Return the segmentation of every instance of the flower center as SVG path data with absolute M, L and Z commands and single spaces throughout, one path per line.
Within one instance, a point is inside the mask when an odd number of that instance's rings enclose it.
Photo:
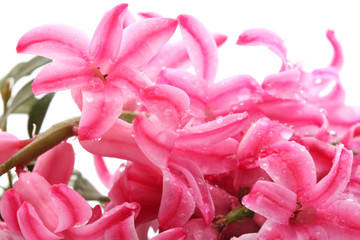
M 100 70 L 100 67 L 98 67 L 94 64 L 92 62 L 91 66 L 92 72 L 94 77 L 98 78 L 104 82 L 106 81 L 106 76 L 107 78 L 108 74 L 102 74 Z

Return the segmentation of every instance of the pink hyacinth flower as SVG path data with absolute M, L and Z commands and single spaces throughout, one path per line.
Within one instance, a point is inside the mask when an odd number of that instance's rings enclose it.
M 21 140 L 19 139 L 15 136 L 9 133 L 5 132 L 0 132 L 0 164 L 4 163 L 7 160 L 15 153 L 32 141 L 32 139 L 26 140 Z
M 123 30 L 123 22 L 126 15 L 127 4 L 121 4 L 106 13 L 97 28 L 91 41 L 87 36 L 75 29 L 69 27 L 57 25 L 48 25 L 35 28 L 23 36 L 18 43 L 17 51 L 23 53 L 38 54 L 55 60 L 45 67 L 36 77 L 33 86 L 33 90 L 36 95 L 44 93 L 68 89 L 73 89 L 74 99 L 82 111 L 79 129 L 79 139 L 93 139 L 101 137 L 115 122 L 117 118 L 121 113 L 123 102 L 122 97 L 123 93 L 122 89 L 129 89 L 136 95 L 140 89 L 152 84 L 149 79 L 136 69 L 147 63 L 168 40 L 176 29 L 177 21 L 172 19 L 161 18 L 147 19 L 133 23 Z
M 341 195 L 344 191 L 350 178 L 352 162 L 352 153 L 344 148 L 341 144 L 337 145 L 333 158 L 333 163 L 332 167 L 326 176 L 317 182 L 314 161 L 304 147 L 294 142 L 277 142 L 270 146 L 264 152 L 260 160 L 261 167 L 267 172 L 274 182 L 262 181 L 256 182 L 249 195 L 245 196 L 242 201 L 245 206 L 254 211 L 268 218 L 257 235 L 257 238 L 263 238 L 296 239 L 296 236 L 306 239 L 316 238 L 323 239 L 357 239 L 360 235 L 360 225 L 353 221 L 350 212 L 346 212 L 350 207 L 346 200 L 341 200 Z M 347 229 L 348 231 L 345 238 L 337 238 L 340 232 L 343 233 L 342 229 Z M 353 210 L 360 211 L 360 205 L 357 203 L 352 203 Z M 337 224 L 341 219 L 344 223 L 341 227 Z

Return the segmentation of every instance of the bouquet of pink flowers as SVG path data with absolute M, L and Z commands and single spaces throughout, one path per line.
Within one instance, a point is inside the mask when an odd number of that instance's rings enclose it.
M 246 240 L 255 239 L 360 239 L 360 157 L 360 109 L 345 105 L 345 94 L 339 78 L 339 72 L 343 64 L 342 49 L 333 31 L 329 30 L 326 35 L 335 52 L 328 67 L 305 72 L 301 65 L 289 62 L 283 41 L 277 34 L 265 29 L 250 29 L 240 34 L 236 44 L 246 46 L 265 46 L 282 60 L 280 71 L 268 76 L 260 83 L 248 75 L 236 75 L 223 80 L 216 79 L 218 63 L 218 49 L 226 40 L 226 35 L 210 33 L 198 19 L 189 15 L 181 15 L 174 19 L 164 18 L 152 12 L 140 14 L 140 19 L 136 19 L 127 9 L 127 4 L 120 4 L 106 13 L 96 29 L 92 39 L 77 29 L 61 25 L 44 25 L 29 31 L 18 41 L 17 52 L 40 56 L 18 65 L 0 81 L 4 110 L 0 123 L 0 174 L 8 173 L 9 183 L 1 198 L 0 239 L 37 239 L 123 239 L 127 240 L 146 239 L 158 240 L 179 239 L 205 240 L 218 239 Z M 39 131 L 49 104 L 56 91 L 71 89 L 72 98 L 81 111 L 81 116 L 62 121 L 45 131 Z M 108 196 L 103 196 L 74 167 L 75 155 L 72 144 L 68 139 L 73 137 L 81 144 L 82 148 L 92 154 L 99 178 L 109 190 Z M 21 140 L 6 131 L 7 118 L 11 113 L 28 113 L 29 139 Z M 27 83 L 14 95 L 12 90 L 17 81 L 45 64 L 34 80 Z M 105 156 L 125 160 L 114 174 L 110 172 L 104 161 Z M 177 27 L 181 30 L 182 41 L 170 41 Z M 156 233 L 148 237 L 150 228 Z M 16 178 L 11 170 L 16 167 Z

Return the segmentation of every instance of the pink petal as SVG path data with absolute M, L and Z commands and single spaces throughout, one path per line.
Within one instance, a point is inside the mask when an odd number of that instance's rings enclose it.
M 216 83 L 209 88 L 208 95 L 209 95 L 208 104 L 216 116 L 221 115 L 227 114 L 231 112 L 235 113 L 247 111 L 255 109 L 254 103 L 261 100 L 260 94 L 262 90 L 260 86 L 255 79 L 250 76 L 246 75 L 238 75 L 221 81 Z
M 44 224 L 42 220 L 37 213 L 35 209 L 32 205 L 27 202 L 24 202 L 20 208 L 17 213 L 19 223 L 21 230 L 21 232 L 26 239 L 52 240 L 53 239 L 63 239 L 63 236 L 60 234 L 55 234 L 50 231 Z
M 195 203 L 193 198 L 191 194 L 185 184 L 175 178 L 168 170 L 163 170 L 163 187 L 162 194 L 161 203 L 158 216 L 160 228 L 167 229 L 184 225 L 190 218 L 194 212 L 195 208 Z
M 95 155 L 124 159 L 145 164 L 152 165 L 151 163 L 143 153 L 137 144 L 133 135 L 133 130 L 132 126 L 133 125 L 121 120 L 117 120 L 113 126 L 111 127 L 109 131 L 102 135 L 101 139 L 96 141 L 91 140 L 83 141 L 81 140 L 79 141 L 83 148 Z
M 155 12 L 142 12 L 138 13 L 141 17 L 146 18 L 159 18 L 163 17 L 159 14 Z
M 162 187 L 163 178 L 161 172 L 158 168 L 150 167 L 143 164 L 128 164 L 123 172 L 122 172 L 114 183 L 108 195 L 114 205 L 119 205 L 125 202 L 138 202 L 141 206 L 141 210 L 136 220 L 138 224 L 145 223 L 157 218 L 162 196 Z
M 120 4 L 115 7 L 109 11 L 105 13 L 103 18 L 99 24 L 93 36 L 89 49 L 90 54 L 94 62 L 101 66 L 106 65 L 109 60 L 116 61 L 119 55 L 122 37 L 123 28 L 123 24 L 126 13 L 127 8 L 128 4 Z
M 305 147 L 295 142 L 281 141 L 268 146 L 262 153 L 259 160 L 260 164 L 260 167 L 264 169 L 274 181 L 274 182 L 286 187 L 301 197 L 306 191 L 308 191 L 315 186 L 317 180 L 314 162 L 309 152 L 305 148 Z
M 123 33 L 123 41 L 121 45 L 121 50 L 118 61 L 128 66 L 132 67 L 137 68 L 145 64 L 153 58 L 160 49 L 170 38 L 173 34 L 177 26 L 177 21 L 172 19 L 162 18 L 151 18 L 135 22 L 126 28 Z
M 96 171 L 102 183 L 103 183 L 105 187 L 110 188 L 113 182 L 113 176 L 109 171 L 102 157 L 97 155 L 94 155 L 94 160 Z
M 71 144 L 66 142 L 62 142 L 50 150 L 39 156 L 36 162 L 34 167 L 33 172 L 37 173 L 42 176 L 51 184 L 57 184 L 62 183 L 67 184 L 69 181 L 73 171 L 75 159 L 75 154 Z
M 235 140 L 230 138 L 225 140 L 207 147 L 199 148 L 175 148 L 171 154 L 171 158 L 181 161 L 183 159 L 188 159 L 192 161 L 198 165 L 201 170 L 205 175 L 212 174 L 216 174 L 227 173 L 236 169 L 238 164 L 236 154 L 239 143 Z
M 264 223 L 257 235 L 257 239 L 263 239 L 261 238 L 270 239 L 286 240 L 293 239 L 298 239 L 298 237 L 296 233 L 292 227 L 287 224 L 280 224 L 269 220 Z
M 322 114 L 319 110 L 319 108 L 311 104 L 300 101 L 292 100 L 276 100 L 272 101 L 262 102 L 257 105 L 263 112 L 266 116 L 273 120 L 277 120 L 281 122 L 286 123 L 290 125 L 299 126 L 309 125 L 322 126 L 323 122 L 323 118 Z M 285 114 L 289 112 L 293 114 Z
M 180 89 L 167 85 L 158 84 L 146 88 L 141 91 L 141 98 L 143 102 L 147 109 L 156 115 L 159 119 L 163 127 L 172 130 L 176 130 L 181 123 L 182 118 L 184 117 L 187 112 L 189 108 L 190 102 L 189 98 L 185 92 Z
M 72 239 L 86 240 L 91 239 L 115 239 L 134 240 L 138 240 L 134 224 L 134 219 L 140 210 L 140 206 L 136 203 L 125 203 L 115 207 L 108 211 L 104 213 L 102 217 L 96 221 L 90 224 L 79 227 L 73 228 L 68 231 L 71 240 Z
M 154 237 L 150 238 L 150 240 L 170 240 L 168 239 L 177 240 L 185 240 L 187 235 L 184 229 L 179 227 L 176 227 L 162 232 Z
M 16 190 L 12 188 L 13 189 L 6 190 L 1 199 L 1 215 L 10 231 L 19 232 L 20 232 L 20 229 L 17 218 L 17 212 L 21 205 L 21 202 L 20 197 Z
M 106 132 L 110 129 L 120 115 L 122 111 L 122 92 L 119 88 L 112 86 L 106 86 L 105 88 L 99 91 L 83 91 L 83 103 L 82 114 L 79 126 L 79 134 L 78 136 L 79 140 L 89 140 L 96 139 L 100 137 Z
M 276 34 L 266 29 L 251 29 L 244 31 L 239 37 L 237 41 L 238 46 L 239 45 L 252 46 L 265 46 L 271 50 L 273 52 L 280 57 L 283 63 L 282 69 L 285 70 L 287 65 L 286 52 L 287 52 L 282 39 Z
M 77 57 L 88 61 L 88 55 L 87 51 L 90 42 L 88 36 L 76 29 L 71 27 L 59 25 L 45 25 L 36 28 L 30 31 L 23 36 L 19 41 L 17 47 L 17 53 L 25 53 L 39 55 L 52 59 L 57 60 L 72 57 Z
M 172 161 L 169 163 L 170 167 L 182 173 L 185 177 L 192 190 L 192 194 L 196 204 L 200 211 L 203 217 L 205 223 L 209 224 L 213 220 L 215 212 L 213 201 L 210 194 L 208 187 L 204 179 L 203 174 L 197 165 L 191 161 L 183 159 L 184 160 L 178 162 Z
M 45 226 L 51 231 L 55 230 L 58 224 L 58 219 L 57 210 L 54 204 L 50 198 L 48 194 L 50 185 L 43 177 L 35 173 L 29 172 L 25 172 L 20 174 L 19 180 L 14 183 L 14 188 L 18 193 L 22 201 L 25 201 L 32 205 L 32 206 L 36 211 Z
M 190 99 L 190 111 L 194 116 L 199 117 L 204 117 L 205 107 L 205 103 L 207 96 L 207 85 L 205 81 L 186 71 L 181 69 L 174 69 L 166 68 L 161 71 L 157 79 L 157 83 L 170 85 L 181 89 L 186 92 Z
M 252 124 L 243 137 L 239 145 L 237 153 L 240 165 L 247 168 L 252 168 L 258 166 L 258 157 L 262 150 L 268 146 L 279 141 L 288 140 L 292 137 L 293 133 L 292 129 L 286 126 L 275 121 L 271 121 L 270 119 L 266 118 L 260 118 L 256 123 Z
M 44 67 L 36 77 L 33 84 L 33 91 L 35 95 L 69 89 L 86 87 L 92 89 L 103 88 L 103 82 L 99 79 L 94 77 L 89 63 L 80 58 L 67 58 L 60 61 L 53 62 Z
M 335 68 L 339 71 L 342 68 L 344 60 L 343 55 L 342 49 L 340 44 L 338 40 L 336 39 L 334 31 L 330 30 L 328 30 L 326 34 L 327 37 L 330 42 L 331 43 L 334 50 L 334 53 L 333 58 L 330 65 L 331 66 Z
M 260 214 L 269 219 L 278 223 L 284 224 L 288 225 L 289 220 L 296 208 L 296 202 L 297 198 L 296 194 L 285 187 L 281 185 L 272 182 L 264 181 L 257 181 L 252 188 L 250 193 L 242 198 L 242 203 L 248 208 L 255 212 Z
M 58 184 L 60 185 L 55 185 L 50 187 L 49 191 L 49 195 L 55 206 L 57 210 L 59 223 L 55 231 L 53 232 L 60 232 L 65 230 L 75 225 L 79 225 L 84 223 L 91 217 L 92 213 L 90 206 L 87 202 L 79 193 L 63 184 Z
M 28 144 L 31 140 L 20 140 L 15 136 L 7 132 L 0 132 L 0 164 L 4 163 L 6 161 L 14 154 L 19 150 Z
M 184 228 L 187 233 L 187 240 L 197 240 L 202 239 L 211 240 L 215 240 L 219 239 L 219 234 L 217 230 L 211 225 L 213 224 L 208 224 L 203 221 L 203 219 L 196 218 L 192 218 L 189 222 L 185 224 Z
M 241 131 L 245 124 L 247 119 L 247 114 L 245 113 L 234 114 L 223 117 L 219 117 L 215 120 L 193 127 L 178 130 L 179 135 L 180 135 L 175 144 L 177 148 L 184 148 L 205 147 L 221 141 L 227 138 L 231 137 Z
M 161 168 L 165 168 L 170 154 L 174 146 L 175 141 L 179 135 L 176 133 L 163 128 L 153 123 L 149 119 L 142 115 L 138 115 L 133 124 L 135 139 L 137 143 L 146 156 L 157 166 Z
M 90 218 L 87 223 L 88 224 L 90 224 L 96 221 L 100 218 L 101 218 L 102 214 L 102 210 L 100 205 L 99 204 L 97 205 L 94 207 L 93 206 L 92 213 L 92 214 Z
M 296 100 L 304 98 L 303 93 L 304 92 L 302 86 L 299 81 L 301 72 L 295 69 L 290 69 L 292 70 L 283 71 L 279 73 L 268 76 L 263 80 L 262 87 L 266 93 L 276 98 L 287 99 L 292 99 Z
M 223 45 L 226 41 L 228 38 L 227 36 L 222 34 L 216 33 L 214 34 L 213 35 L 213 36 L 217 46 L 219 47 Z
M 330 203 L 340 194 L 344 191 L 350 179 L 352 163 L 353 161 L 353 155 L 351 151 L 345 149 L 343 145 L 340 144 L 336 146 L 336 150 L 333 161 L 333 165 L 329 173 L 322 179 L 309 191 L 304 194 L 304 198 L 302 202 L 304 207 L 306 205 L 311 205 L 312 207 L 323 206 Z
M 108 76 L 107 80 L 111 82 L 114 85 L 124 90 L 124 92 L 134 94 L 132 95 L 138 96 L 143 88 L 149 87 L 150 86 L 154 84 L 151 81 L 144 73 L 123 65 L 117 65 L 115 69 L 113 69 L 113 72 Z
M 213 82 L 215 79 L 218 65 L 218 61 L 217 46 L 215 41 L 211 34 L 200 21 L 193 17 L 189 15 L 179 15 L 178 19 L 182 35 L 190 58 L 194 66 L 195 70 L 197 76 L 206 80 L 209 82 Z

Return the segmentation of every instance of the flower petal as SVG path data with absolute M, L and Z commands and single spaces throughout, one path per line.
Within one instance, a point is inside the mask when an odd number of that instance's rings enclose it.
M 214 240 L 219 239 L 219 235 L 218 231 L 214 228 L 212 224 L 208 224 L 205 222 L 200 218 L 194 218 L 187 222 L 184 226 L 184 228 L 187 233 L 187 239 L 190 240 L 196 240 L 201 239 Z
M 97 139 L 110 129 L 120 115 L 122 111 L 122 104 L 123 102 L 121 89 L 113 86 L 106 86 L 105 88 L 99 91 L 83 91 L 83 100 L 82 115 L 80 120 L 79 129 L 79 140 L 88 140 Z
M 93 154 L 108 157 L 112 157 L 122 159 L 124 159 L 149 165 L 153 165 L 152 164 L 143 153 L 137 144 L 133 135 L 133 125 L 121 120 L 117 120 L 113 126 L 111 127 L 109 131 L 102 135 L 101 139 L 96 141 L 92 140 L 83 141 L 81 140 L 79 141 L 83 148 Z
M 39 156 L 36 162 L 34 167 L 33 172 L 37 173 L 42 176 L 51 184 L 57 184 L 62 183 L 67 184 L 69 181 L 73 171 L 75 159 L 75 154 L 72 145 L 66 142 L 62 142 L 50 150 Z
M 215 120 L 196 126 L 182 129 L 178 130 L 180 136 L 176 141 L 175 146 L 178 148 L 191 148 L 206 147 L 213 144 L 217 143 L 225 139 L 233 136 L 242 130 L 247 120 L 248 115 L 245 113 L 241 113 L 237 114 L 234 114 L 223 117 L 219 117 Z
M 166 240 L 170 239 L 175 240 L 185 240 L 187 235 L 184 229 L 179 227 L 175 227 L 177 228 L 168 229 L 170 230 L 163 231 L 159 234 L 154 237 L 153 237 L 149 240 Z
M 152 18 L 138 21 L 130 25 L 124 30 L 123 35 L 123 40 L 118 61 L 130 67 L 138 68 L 145 64 L 153 58 L 160 49 L 170 38 L 173 34 L 177 26 L 177 21 L 173 19 L 161 18 Z
M 350 179 L 352 163 L 353 161 L 353 155 L 351 151 L 345 149 L 343 145 L 339 143 L 336 148 L 333 161 L 333 165 L 328 174 L 322 179 L 309 191 L 304 194 L 304 198 L 302 202 L 303 206 L 310 205 L 313 207 L 324 206 L 328 204 L 344 191 Z
M 68 58 L 61 61 L 53 62 L 45 66 L 35 78 L 32 87 L 35 95 L 69 89 L 85 87 L 90 88 L 103 88 L 103 83 L 100 79 L 93 77 L 93 75 L 90 64 L 80 58 Z
M 327 37 L 330 42 L 331 43 L 334 50 L 334 53 L 333 58 L 330 65 L 331 66 L 335 68 L 336 68 L 339 72 L 342 67 L 344 61 L 342 49 L 340 44 L 338 40 L 336 39 L 334 31 L 330 30 L 328 30 L 326 34 Z
M 95 155 L 94 156 L 94 164 L 96 169 L 97 175 L 98 173 L 99 178 L 104 185 L 105 187 L 110 188 L 113 182 L 113 175 L 109 172 L 108 168 L 107 168 L 103 158 L 101 156 Z
M 75 57 L 81 58 L 88 61 L 88 54 L 87 52 L 90 41 L 89 37 L 85 34 L 78 30 L 74 28 L 66 26 L 58 25 L 45 25 L 36 28 L 30 31 L 23 36 L 19 41 L 17 47 L 17 53 L 25 53 L 39 55 L 55 60 L 59 60 L 64 58 Z
M 35 173 L 29 172 L 25 172 L 20 174 L 19 180 L 14 183 L 14 188 L 18 193 L 22 201 L 25 201 L 32 205 L 35 210 L 41 219 L 44 225 L 51 231 L 55 230 L 58 223 L 57 209 L 54 204 L 50 198 L 48 194 L 50 185 L 43 177 Z M 29 209 L 25 211 L 30 211 Z
M 134 219 L 137 215 L 141 207 L 136 203 L 125 203 L 115 207 L 108 211 L 103 214 L 103 216 L 96 221 L 90 224 L 68 230 L 69 236 L 73 239 L 85 240 L 92 239 L 115 239 L 134 240 L 138 239 L 135 228 L 134 223 Z
M 7 132 L 0 132 L 0 164 L 4 163 L 6 161 L 14 154 L 23 147 L 28 144 L 32 140 L 20 140 L 15 136 Z
M 280 224 L 269 220 L 264 223 L 257 235 L 257 239 L 274 239 L 283 240 L 294 239 L 298 239 L 298 237 L 292 227 L 287 224 Z M 322 239 L 320 240 L 324 240 L 326 239 Z
M 56 207 L 58 215 L 59 222 L 57 227 L 53 232 L 60 232 L 65 230 L 75 225 L 79 225 L 84 223 L 91 217 L 92 213 L 90 206 L 87 202 L 79 193 L 63 184 L 58 184 L 60 185 L 55 185 L 50 187 L 49 191 L 49 195 L 51 199 Z
M 176 178 L 167 170 L 167 169 L 163 171 L 163 186 L 161 202 L 158 217 L 159 222 L 159 226 L 164 229 L 167 229 L 184 225 L 190 218 L 194 212 L 195 208 L 195 203 L 193 198 L 186 185 Z
M 275 121 L 271 121 L 270 119 L 266 118 L 261 118 L 248 129 L 241 141 L 238 148 L 237 153 L 240 165 L 246 168 L 252 168 L 258 166 L 258 157 L 262 150 L 268 146 L 278 141 L 289 140 L 293 134 L 293 130 L 286 126 Z
M 180 89 L 167 85 L 157 84 L 144 89 L 141 92 L 141 98 L 146 108 L 156 115 L 159 119 L 163 127 L 172 130 L 176 130 L 181 123 L 182 118 L 183 118 L 189 109 L 190 101 L 188 96 L 185 92 Z
M 211 145 L 207 147 L 199 148 L 180 148 L 178 147 L 173 150 L 171 154 L 171 158 L 181 161 L 181 159 L 188 159 L 192 161 L 197 164 L 205 175 L 212 174 L 216 174 L 227 173 L 236 169 L 238 164 L 236 154 L 239 143 L 235 139 L 228 138 L 218 143 Z
M 142 115 L 138 115 L 133 124 L 135 139 L 141 149 L 148 158 L 157 166 L 161 168 L 165 168 L 170 154 L 174 146 L 175 141 L 179 135 L 174 132 L 170 131 L 157 125 L 153 123 L 149 119 Z
M 99 24 L 94 34 L 89 48 L 89 52 L 94 62 L 101 66 L 106 64 L 109 60 L 116 61 L 119 55 L 122 37 L 123 28 L 123 24 L 126 13 L 127 8 L 128 4 L 120 4 L 115 7 L 109 11 L 105 13 L 103 18 Z
M 261 154 L 259 161 L 261 167 L 267 172 L 274 182 L 286 187 L 297 194 L 299 198 L 307 191 L 311 190 L 315 185 L 317 180 L 315 166 L 314 162 L 309 152 L 305 148 L 305 147 L 295 142 L 281 141 L 268 146 Z
M 261 95 L 262 90 L 260 86 L 255 79 L 250 76 L 246 75 L 239 75 L 228 78 L 216 83 L 209 88 L 208 95 L 208 104 L 212 110 L 215 116 L 225 115 L 231 112 L 236 113 L 247 111 L 252 112 L 253 110 L 258 111 L 255 103 L 262 100 Z
M 183 159 L 182 161 L 172 161 L 169 163 L 170 167 L 182 173 L 185 177 L 192 190 L 192 194 L 196 204 L 200 211 L 206 224 L 210 224 L 213 219 L 215 214 L 215 210 L 212 198 L 207 185 L 204 179 L 203 174 L 200 169 L 196 164 L 191 161 Z
M 50 231 L 44 224 L 33 206 L 27 202 L 24 202 L 20 208 L 17 213 L 18 220 L 21 230 L 21 232 L 26 239 L 52 240 L 53 239 L 63 239 L 63 238 L 62 234 L 55 234 Z
M 205 103 L 207 96 L 206 91 L 207 93 L 207 84 L 203 79 L 199 78 L 192 74 L 182 69 L 176 69 L 166 68 L 161 71 L 158 77 L 157 82 L 159 84 L 165 84 L 173 86 L 181 89 L 186 92 L 190 99 L 190 113 L 196 117 L 205 118 Z
M 285 187 L 281 185 L 272 182 L 264 181 L 257 181 L 252 188 L 250 193 L 242 198 L 242 203 L 248 208 L 257 213 L 258 213 L 275 222 L 287 225 L 289 220 L 296 208 L 296 202 L 297 198 L 296 194 Z
M 21 202 L 20 197 L 16 190 L 12 188 L 13 189 L 6 190 L 1 199 L 1 215 L 10 231 L 19 232 L 20 232 L 20 229 L 17 218 L 17 212 L 21 205 Z
M 218 51 L 216 43 L 212 35 L 199 20 L 192 16 L 188 15 L 179 15 L 178 18 L 180 29 L 190 58 L 194 67 L 197 76 L 210 82 L 214 81 L 216 76 L 218 64 Z
M 283 63 L 282 70 L 285 70 L 286 68 L 287 63 L 286 54 L 287 51 L 285 47 L 282 39 L 276 34 L 266 29 L 251 29 L 244 31 L 239 37 L 237 41 L 238 46 L 239 45 L 252 46 L 265 46 L 268 48 L 273 52 L 280 57 Z

